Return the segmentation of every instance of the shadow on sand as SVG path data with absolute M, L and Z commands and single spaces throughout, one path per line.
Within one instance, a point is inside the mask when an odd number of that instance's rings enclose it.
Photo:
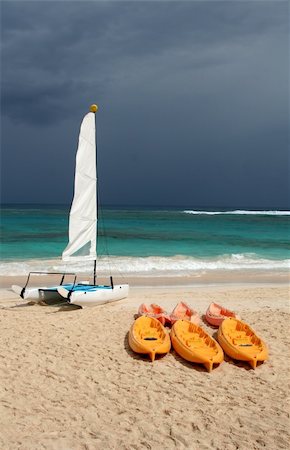
M 37 306 L 42 307 L 46 307 L 51 308 L 56 310 L 50 313 L 54 313 L 66 311 L 70 311 L 82 309 L 82 307 L 77 305 L 66 303 L 68 302 L 61 302 L 50 304 L 48 304 L 44 302 L 37 302 L 39 303 L 33 302 L 26 302 L 28 303 L 19 304 L 11 306 L 2 307 L 1 309 L 3 309 L 9 311 L 17 309 L 27 308 Z

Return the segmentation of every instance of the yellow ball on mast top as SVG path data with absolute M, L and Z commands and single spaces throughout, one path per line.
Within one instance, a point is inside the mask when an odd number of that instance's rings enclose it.
M 90 107 L 90 112 L 96 113 L 98 109 L 98 106 L 96 104 L 92 104 Z

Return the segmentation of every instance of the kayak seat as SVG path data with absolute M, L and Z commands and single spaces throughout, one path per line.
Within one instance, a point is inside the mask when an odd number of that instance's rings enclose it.
M 249 341 L 249 339 L 241 338 L 237 338 L 233 339 L 233 341 L 234 345 L 245 346 L 245 345 L 249 346 L 253 346 L 252 345 Z

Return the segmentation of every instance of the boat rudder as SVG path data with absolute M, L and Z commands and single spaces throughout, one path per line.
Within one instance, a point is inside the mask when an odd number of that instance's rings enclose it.
M 23 288 L 20 286 L 16 285 L 12 285 L 11 288 L 13 291 L 14 292 L 19 295 L 21 295 Z
M 57 288 L 58 293 L 63 297 L 66 298 L 68 298 L 69 292 L 68 290 L 61 286 Z

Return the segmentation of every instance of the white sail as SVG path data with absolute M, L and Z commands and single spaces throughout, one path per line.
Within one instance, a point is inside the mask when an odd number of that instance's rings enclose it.
M 95 123 L 95 116 L 94 112 L 89 112 L 84 118 L 81 125 L 76 160 L 74 196 L 70 212 L 69 223 L 69 242 L 62 255 L 64 261 L 85 259 L 92 260 L 96 259 L 97 214 L 97 188 L 96 165 L 96 146 Z

